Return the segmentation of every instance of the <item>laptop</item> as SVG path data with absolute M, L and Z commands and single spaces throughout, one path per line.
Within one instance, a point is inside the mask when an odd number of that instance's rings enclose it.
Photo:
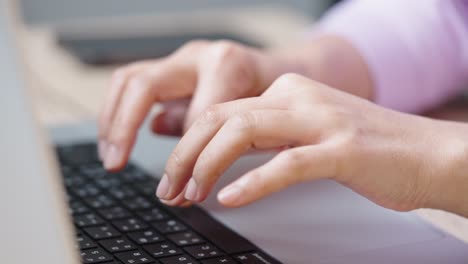
M 244 208 L 230 209 L 221 207 L 212 194 L 202 205 L 188 208 L 172 208 L 160 204 L 154 196 L 157 178 L 177 140 L 164 137 L 155 137 L 143 129 L 132 157 L 132 163 L 123 171 L 117 174 L 107 174 L 97 162 L 95 148 L 96 128 L 93 122 L 45 130 L 36 123 L 27 88 L 28 74 L 21 60 L 20 46 L 26 43 L 16 42 L 11 2 L 0 0 L 0 68 L 2 83 L 0 99 L 0 117 L 2 121 L 0 136 L 0 158 L 2 166 L 2 182 L 0 189 L 0 263 L 18 264 L 29 263 L 108 263 L 170 263 L 272 263 L 362 263 L 468 263 L 468 245 L 427 224 L 412 213 L 399 213 L 379 207 L 347 189 L 331 181 L 319 181 L 295 186 Z M 267 155 L 251 155 L 240 160 L 228 170 L 217 185 L 216 190 L 248 170 L 271 158 Z

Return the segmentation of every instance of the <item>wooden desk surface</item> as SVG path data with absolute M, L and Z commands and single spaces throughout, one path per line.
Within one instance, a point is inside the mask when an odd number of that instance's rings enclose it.
M 86 120 L 95 119 L 99 110 L 110 75 L 113 69 L 112 67 L 104 67 L 94 68 L 82 64 L 56 45 L 52 36 L 49 32 L 41 30 L 26 30 L 22 29 L 22 39 L 25 44 L 25 60 L 30 76 L 32 89 L 38 117 L 45 125 L 56 125 Z M 416 210 L 422 218 L 468 243 L 468 219 L 445 212 L 427 209 Z M 431 114 L 434 118 L 468 121 L 468 107 L 456 105 L 444 108 Z

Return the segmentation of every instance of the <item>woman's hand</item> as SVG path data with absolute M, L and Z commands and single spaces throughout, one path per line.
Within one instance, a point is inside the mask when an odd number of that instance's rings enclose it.
M 195 41 L 186 45 L 169 57 L 157 60 L 138 62 L 117 70 L 112 78 L 110 91 L 101 113 L 99 127 L 99 154 L 107 169 L 118 170 L 124 166 L 134 143 L 138 129 L 149 112 L 154 103 L 161 102 L 165 103 L 163 112 L 154 118 L 152 127 L 155 132 L 163 134 L 178 135 L 192 123 L 193 119 L 211 105 L 236 99 L 260 95 L 273 80 L 275 73 L 271 66 L 280 63 L 274 63 L 272 59 L 257 50 L 227 41 L 210 42 L 204 41 Z
M 157 196 L 173 206 L 186 202 L 181 197 L 197 203 L 205 199 L 215 183 L 225 170 L 244 153 L 252 149 L 284 149 L 271 161 L 247 173 L 218 193 L 218 200 L 225 206 L 236 207 L 248 204 L 294 184 L 323 178 L 336 180 L 378 204 L 385 207 L 403 211 L 423 207 L 448 208 L 447 201 L 452 199 L 445 193 L 454 191 L 453 183 L 462 184 L 465 192 L 468 187 L 465 161 L 467 144 L 462 139 L 468 135 L 466 127 L 453 123 L 438 121 L 392 111 L 378 106 L 370 102 L 297 75 L 288 74 L 281 77 L 260 97 L 242 99 L 212 106 L 198 118 L 183 137 L 168 160 L 166 171 L 158 187 Z M 468 208 L 465 197 L 463 201 Z
M 99 129 L 99 154 L 106 168 L 110 170 L 118 170 L 126 164 L 130 152 L 134 144 L 139 127 L 155 103 L 163 103 L 163 112 L 153 118 L 152 128 L 155 133 L 170 135 L 181 135 L 206 108 L 212 105 L 237 99 L 258 96 L 280 75 L 287 72 L 297 72 L 335 87 L 366 98 L 371 96 L 370 80 L 365 64 L 357 52 L 347 41 L 333 36 L 324 36 L 310 40 L 306 40 L 279 50 L 258 50 L 227 41 L 195 41 L 186 45 L 170 56 L 162 59 L 135 63 L 117 70 L 112 79 L 110 89 L 100 116 Z

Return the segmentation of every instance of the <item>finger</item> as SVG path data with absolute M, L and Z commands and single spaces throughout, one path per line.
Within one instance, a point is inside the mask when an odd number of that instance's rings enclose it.
M 134 143 L 137 130 L 151 107 L 151 101 L 161 101 L 178 99 L 191 96 L 193 92 L 197 78 L 196 66 L 201 50 L 208 44 L 204 41 L 192 41 L 156 65 L 152 65 L 151 69 L 142 73 L 128 81 L 127 88 L 123 94 L 111 125 L 111 132 L 105 137 L 108 144 L 104 165 L 108 170 L 117 170 L 122 168 L 128 159 L 129 153 Z
M 163 104 L 163 109 L 161 113 L 154 117 L 151 126 L 152 131 L 157 134 L 173 136 L 178 136 L 182 135 L 183 125 L 187 111 L 189 103 L 189 99 L 184 99 L 182 100 L 177 100 L 166 103 Z
M 339 156 L 335 148 L 328 146 L 331 144 L 321 144 L 290 149 L 282 152 L 269 162 L 264 165 L 249 172 L 223 189 L 218 194 L 218 199 L 221 204 L 228 207 L 239 207 L 251 203 L 274 193 L 294 184 L 301 182 L 324 178 L 331 178 L 335 177 L 338 170 Z
M 160 199 L 161 202 L 169 206 L 178 206 L 189 205 L 190 202 L 191 204 L 191 201 L 186 200 L 184 196 L 185 196 L 186 189 L 184 189 L 181 193 L 174 198 L 170 200 L 166 200 Z
M 186 208 L 192 206 L 194 203 L 191 201 L 185 201 L 185 202 L 177 206 L 184 208 Z
M 199 118 L 194 123 L 180 141 L 170 156 L 166 165 L 165 175 L 162 179 L 158 188 L 157 197 L 164 199 L 171 199 L 177 195 L 183 188 L 190 177 L 197 158 L 205 147 L 229 117 L 233 115 L 258 109 L 272 108 L 279 104 L 276 98 L 262 99 L 264 98 L 249 98 L 240 100 L 233 101 L 219 105 L 214 105 Z
M 231 165 L 243 154 L 251 149 L 271 149 L 286 146 L 301 146 L 308 143 L 312 137 L 319 138 L 319 130 L 311 130 L 307 128 L 310 121 L 304 114 L 297 112 L 282 110 L 256 110 L 237 115 L 230 118 L 226 122 L 204 149 L 199 156 L 193 170 L 193 175 L 188 184 L 185 198 L 194 201 L 199 202 L 205 199 L 217 180 L 224 172 Z
M 190 69 L 186 69 L 174 66 L 162 64 L 133 77 L 128 83 L 128 87 L 122 96 L 121 101 L 114 118 L 111 129 L 108 134 L 107 139 L 109 145 L 104 164 L 107 170 L 117 170 L 123 167 L 128 159 L 128 157 L 135 140 L 137 132 L 143 121 L 150 110 L 155 101 L 159 102 L 183 98 L 192 94 L 194 80 L 196 77 L 194 72 L 190 72 Z M 184 76 L 184 78 L 179 77 Z
M 149 66 L 153 62 L 149 61 L 145 61 L 129 65 L 114 72 L 113 77 L 112 76 L 110 87 L 107 93 L 104 103 L 100 112 L 99 125 L 99 137 L 100 141 L 99 148 L 99 155 L 101 159 L 103 159 L 107 143 L 105 140 L 108 132 L 109 126 L 112 122 L 115 110 L 119 103 L 123 91 L 129 78 L 135 74 L 141 71 Z
M 255 88 L 257 74 L 255 70 L 253 58 L 248 49 L 239 45 L 224 41 L 220 41 L 211 45 L 202 55 L 198 65 L 198 71 L 199 77 L 196 89 L 186 118 L 185 129 L 189 127 L 200 114 L 206 110 L 208 106 L 246 97 L 256 95 Z

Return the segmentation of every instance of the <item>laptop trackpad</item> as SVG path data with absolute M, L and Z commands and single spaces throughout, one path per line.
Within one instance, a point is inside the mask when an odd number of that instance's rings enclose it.
M 306 263 L 349 255 L 353 255 L 362 252 L 405 244 L 442 238 L 444 234 L 423 223 L 412 213 L 400 213 L 381 208 L 335 182 L 322 180 L 316 182 L 294 186 L 286 190 L 247 207 L 236 209 L 229 209 L 221 207 L 215 199 L 214 191 L 204 206 L 216 217 L 274 256 L 278 256 L 283 263 Z M 269 157 L 247 157 L 236 164 L 229 170 L 216 187 L 216 192 L 221 187 Z

